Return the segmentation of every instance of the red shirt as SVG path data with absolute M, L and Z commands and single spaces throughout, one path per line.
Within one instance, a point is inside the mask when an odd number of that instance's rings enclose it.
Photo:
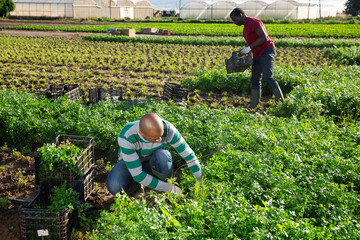
M 243 35 L 246 41 L 248 46 L 249 46 L 254 42 L 256 41 L 259 36 L 257 35 L 255 31 L 258 27 L 262 27 L 262 28 L 265 33 L 267 37 L 267 40 L 261 45 L 252 49 L 253 57 L 255 59 L 260 57 L 265 50 L 271 47 L 275 46 L 274 42 L 271 40 L 268 34 L 264 25 L 260 19 L 251 17 L 247 17 L 243 30 Z

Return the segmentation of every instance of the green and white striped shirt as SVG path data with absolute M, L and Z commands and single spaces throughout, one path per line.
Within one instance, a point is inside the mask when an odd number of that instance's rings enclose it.
M 145 140 L 139 132 L 139 121 L 128 123 L 120 132 L 118 139 L 118 143 L 120 147 L 119 154 L 119 159 L 123 159 L 126 165 L 135 181 L 150 188 L 160 191 L 169 191 L 170 184 L 148 174 L 143 170 L 140 159 L 151 155 L 156 150 L 160 148 L 165 148 L 170 144 L 186 162 L 193 174 L 197 179 L 201 179 L 201 169 L 200 164 L 193 151 L 182 137 L 178 130 L 168 121 L 162 120 L 164 124 L 164 132 L 161 142 L 153 143 Z

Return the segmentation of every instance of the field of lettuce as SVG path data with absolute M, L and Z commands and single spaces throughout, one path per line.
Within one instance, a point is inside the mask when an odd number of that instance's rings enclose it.
M 203 185 L 198 185 L 188 169 L 183 169 L 179 185 L 185 194 L 181 197 L 164 193 L 153 193 L 135 200 L 126 195 L 117 197 L 111 207 L 101 210 L 97 217 L 89 217 L 87 223 L 73 233 L 73 239 L 360 239 L 360 55 L 359 24 L 312 25 L 308 24 L 268 24 L 267 28 L 271 36 L 297 36 L 317 38 L 274 38 L 277 50 L 274 74 L 285 94 L 284 103 L 275 103 L 267 86 L 263 85 L 264 101 L 255 112 L 246 109 L 250 88 L 250 71 L 227 75 L 223 64 L 233 51 L 246 45 L 241 37 L 171 37 L 167 38 L 145 37 L 133 39 L 100 35 L 79 38 L 21 37 L 0 35 L 0 149 L 9 148 L 30 155 L 41 145 L 52 142 L 58 134 L 66 134 L 95 137 L 96 151 L 111 165 L 115 164 L 117 148 L 116 135 L 126 123 L 137 120 L 146 112 L 156 112 L 178 129 L 199 158 L 222 146 L 229 148 L 201 160 L 204 176 Z M 98 85 L 108 87 L 122 86 L 126 100 L 147 96 L 148 102 L 140 104 L 122 102 L 115 105 L 110 101 L 87 106 L 83 101 L 72 102 L 65 98 L 54 101 L 36 98 L 33 93 L 36 89 L 59 83 L 78 83 L 84 92 Z M 215 24 L 165 23 L 145 23 L 132 26 L 139 29 L 148 25 L 170 29 L 178 35 L 211 35 L 226 36 L 237 35 L 241 30 L 237 27 L 217 28 Z M 165 81 L 177 82 L 191 91 L 185 104 L 160 101 Z M 52 26 L 21 26 L 21 28 L 51 30 Z M 171 149 L 177 167 L 184 161 Z M 74 29 L 56 26 L 56 30 L 81 31 L 79 25 Z M 91 31 L 105 31 L 108 26 L 92 26 Z M 86 26 L 83 31 L 90 31 Z
M 222 36 L 241 36 L 242 32 L 242 27 L 239 27 L 231 23 L 212 23 L 210 24 L 198 23 L 128 23 L 127 24 L 105 25 L 66 26 L 46 26 L 30 25 L 8 26 L 3 28 L 10 29 L 41 30 L 52 31 L 62 31 L 85 32 L 105 32 L 107 28 L 117 28 L 134 29 L 139 33 L 141 28 L 148 28 L 167 29 L 171 30 L 171 33 L 177 35 L 199 35 Z M 266 27 L 270 36 L 277 37 L 334 37 L 339 38 L 343 37 L 350 38 L 360 38 L 360 24 L 267 24 Z

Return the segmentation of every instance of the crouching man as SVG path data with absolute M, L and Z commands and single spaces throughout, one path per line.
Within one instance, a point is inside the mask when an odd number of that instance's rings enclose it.
M 169 122 L 160 118 L 156 113 L 148 113 L 141 117 L 139 121 L 128 123 L 120 132 L 118 139 L 118 143 L 120 147 L 119 154 L 119 161 L 112 169 L 109 174 L 107 180 L 107 187 L 110 193 L 114 194 L 127 192 L 126 193 L 130 194 L 137 190 L 140 184 L 158 191 L 169 192 L 177 194 L 181 194 L 180 188 L 174 185 L 171 185 L 165 180 L 173 175 L 173 163 L 171 154 L 165 148 L 170 144 L 176 151 L 186 162 L 194 176 L 200 183 L 202 174 L 200 164 L 193 151 L 182 137 L 178 130 Z

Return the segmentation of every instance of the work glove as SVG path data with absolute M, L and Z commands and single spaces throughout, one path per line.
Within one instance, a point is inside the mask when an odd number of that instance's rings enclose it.
M 202 182 L 202 173 L 203 172 L 199 171 L 193 174 L 194 176 L 197 180 L 200 185 Z
M 251 50 L 252 49 L 248 46 L 243 48 L 239 51 L 241 54 L 248 54 Z
M 172 193 L 173 193 L 179 196 L 180 194 L 181 196 L 181 190 L 178 186 L 174 185 L 170 185 L 170 187 L 169 192 Z

